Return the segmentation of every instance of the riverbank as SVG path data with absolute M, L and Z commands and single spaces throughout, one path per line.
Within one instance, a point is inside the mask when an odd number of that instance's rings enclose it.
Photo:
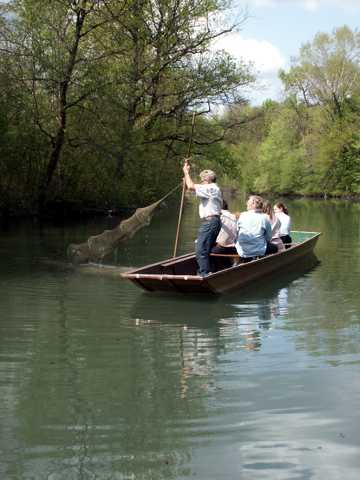
M 136 209 L 146 206 L 145 204 L 123 206 L 96 206 L 87 204 L 81 205 L 65 201 L 63 202 L 50 202 L 41 216 L 38 212 L 32 209 L 28 209 L 4 208 L 0 209 L 0 220 L 2 223 L 17 219 L 31 219 L 42 222 L 51 221 L 69 221 L 87 218 L 102 217 L 116 217 L 120 219 L 126 218 L 132 215 Z M 225 199 L 229 199 L 242 197 L 246 199 L 249 194 L 259 194 L 265 198 L 269 198 L 274 201 L 281 198 L 282 199 L 295 200 L 299 199 L 336 201 L 337 200 L 343 201 L 360 202 L 360 195 L 334 195 L 322 194 L 304 195 L 293 193 L 265 192 L 240 192 L 233 186 L 225 186 L 222 188 Z

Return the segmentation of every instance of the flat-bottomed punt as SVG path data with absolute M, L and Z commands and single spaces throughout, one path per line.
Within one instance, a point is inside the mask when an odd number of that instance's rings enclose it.
M 195 254 L 191 253 L 169 259 L 129 271 L 121 274 L 122 277 L 128 279 L 138 286 L 149 292 L 162 291 L 185 293 L 205 293 L 220 294 L 240 288 L 255 280 L 303 260 L 309 255 L 313 255 L 313 251 L 320 234 L 316 232 L 293 231 L 291 235 L 294 242 L 283 251 L 257 259 L 247 263 L 240 263 L 214 272 L 203 278 L 197 275 L 197 264 Z M 234 260 L 234 256 L 230 256 L 225 261 Z M 223 256 L 219 256 L 218 261 L 220 262 L 224 260 Z

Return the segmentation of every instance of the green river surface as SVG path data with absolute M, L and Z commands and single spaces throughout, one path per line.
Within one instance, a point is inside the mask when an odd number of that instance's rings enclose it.
M 0 480 L 71 480 L 75 479 L 140 480 L 160 479 L 329 480 L 359 480 L 360 470 L 360 204 L 343 201 L 321 201 L 298 199 L 288 202 L 294 229 L 323 232 L 315 251 L 320 262 L 312 271 L 276 274 L 240 291 L 218 297 L 147 294 L 106 267 L 98 270 L 72 269 L 66 262 L 66 246 L 114 225 L 116 219 L 106 218 L 63 226 L 49 225 L 41 228 L 32 222 L 16 222 L 0 231 Z M 177 207 L 168 206 L 156 215 L 151 224 L 120 249 L 108 262 L 121 268 L 145 265 L 172 256 L 177 219 Z M 198 222 L 196 204 L 188 201 L 185 208 L 179 254 L 192 250 Z M 243 198 L 229 202 L 232 210 L 243 208 Z

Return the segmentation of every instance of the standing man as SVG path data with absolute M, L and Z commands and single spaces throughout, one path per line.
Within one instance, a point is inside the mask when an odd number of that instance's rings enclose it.
M 200 174 L 201 184 L 194 184 L 190 175 L 190 165 L 186 159 L 183 168 L 185 182 L 187 189 L 195 191 L 196 196 L 200 198 L 199 210 L 199 214 L 201 222 L 198 233 L 196 248 L 196 257 L 199 268 L 199 275 L 204 277 L 210 273 L 210 260 L 209 255 L 214 244 L 221 227 L 220 217 L 222 206 L 222 196 L 221 191 L 216 182 L 216 174 L 211 170 L 203 170 Z

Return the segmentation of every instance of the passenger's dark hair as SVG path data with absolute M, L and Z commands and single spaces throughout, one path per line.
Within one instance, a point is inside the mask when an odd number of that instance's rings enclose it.
M 272 220 L 273 216 L 273 210 L 270 202 L 268 201 L 264 201 L 263 206 L 263 210 L 262 208 L 263 213 L 267 214 Z
M 276 207 L 281 210 L 286 214 L 288 215 L 288 210 L 284 203 L 280 202 L 279 202 L 275 204 Z
M 222 204 L 222 209 L 224 210 L 228 210 L 228 204 L 226 200 L 224 198 Z

